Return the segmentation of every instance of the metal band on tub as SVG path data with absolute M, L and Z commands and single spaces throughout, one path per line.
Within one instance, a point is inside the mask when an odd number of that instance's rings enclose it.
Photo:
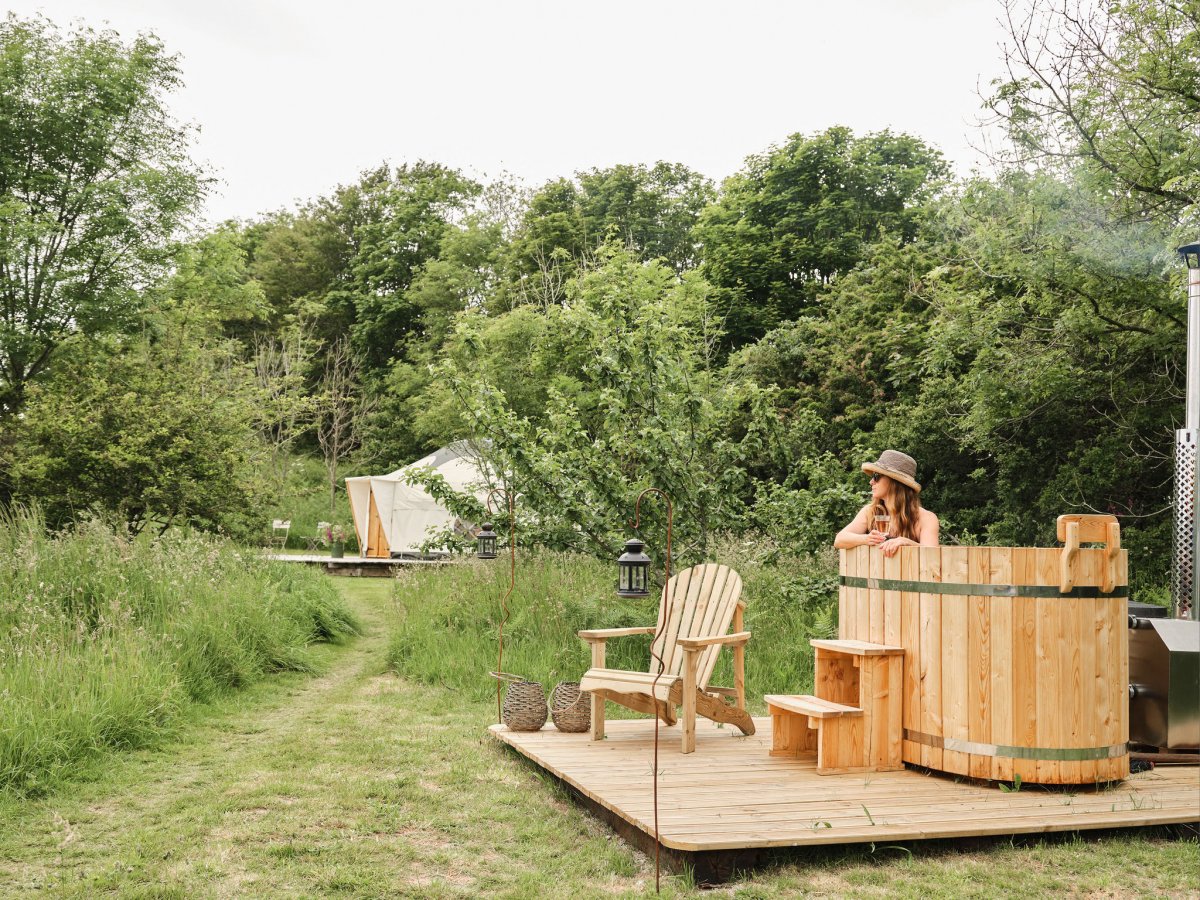
M 1104 592 L 1097 586 L 1079 586 L 1064 594 L 1056 585 L 973 584 L 914 581 L 861 577 L 841 575 L 840 580 L 841 586 L 877 590 L 946 595 L 1074 599 L 1125 598 L 1129 596 L 1128 585 L 1117 585 L 1112 592 Z
M 904 728 L 904 740 L 944 750 L 982 756 L 1049 761 L 1079 761 L 1118 758 L 1128 754 L 1128 743 L 1123 743 L 1100 747 L 1076 748 L 1045 748 L 1009 746 L 975 742 L 928 734 Z

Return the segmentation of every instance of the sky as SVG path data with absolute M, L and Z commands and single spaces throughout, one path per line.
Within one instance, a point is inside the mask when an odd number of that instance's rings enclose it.
M 978 152 L 982 93 L 1001 70 L 1000 0 L 722 0 L 603 0 L 440 0 L 377 2 L 314 0 L 9 0 L 8 9 L 24 17 L 40 12 L 57 23 L 112 27 L 126 38 L 150 30 L 180 59 L 185 86 L 168 100 L 178 120 L 198 126 L 193 155 L 219 179 L 205 209 L 208 221 L 250 217 L 318 197 L 381 162 L 437 161 L 484 180 L 509 174 L 532 186 L 582 170 L 625 163 L 681 162 L 718 181 L 740 169 L 746 157 L 800 134 L 845 124 L 859 134 L 886 128 L 915 134 L 939 147 L 961 175 L 987 163 Z

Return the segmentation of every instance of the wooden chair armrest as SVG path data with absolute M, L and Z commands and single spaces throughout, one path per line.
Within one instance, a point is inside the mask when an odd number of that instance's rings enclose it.
M 677 639 L 678 645 L 686 649 L 694 650 L 717 644 L 734 646 L 746 643 L 751 636 L 751 632 L 746 631 L 720 636 L 709 636 Z
M 654 634 L 658 626 L 644 626 L 637 627 L 585 630 L 578 632 L 578 637 L 587 642 L 603 642 L 610 638 L 635 635 Z

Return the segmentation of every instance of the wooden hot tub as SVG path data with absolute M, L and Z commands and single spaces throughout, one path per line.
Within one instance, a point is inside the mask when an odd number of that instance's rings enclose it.
M 980 778 L 1037 783 L 1082 784 L 1122 779 L 1128 775 L 1128 729 L 1127 556 L 1119 547 L 1119 531 L 1112 517 L 1075 516 L 1059 518 L 1061 549 L 982 547 L 903 548 L 890 559 L 871 546 L 841 552 L 838 637 L 903 647 L 903 761 L 937 770 Z M 1081 549 L 1079 544 L 1105 540 L 1106 547 Z

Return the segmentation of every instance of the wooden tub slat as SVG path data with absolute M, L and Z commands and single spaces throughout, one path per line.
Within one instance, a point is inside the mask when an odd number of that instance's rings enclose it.
M 970 710 L 968 701 L 969 667 L 969 601 L 966 595 L 942 595 L 942 732 L 942 736 L 960 741 L 969 741 Z M 969 568 L 969 547 L 943 547 L 942 552 L 942 583 L 968 584 Z M 943 769 L 969 775 L 969 755 L 960 751 L 943 748 Z
M 942 637 L 941 595 L 923 592 L 921 596 L 921 629 L 920 662 L 922 692 L 921 733 L 942 735 L 942 705 L 941 690 L 942 668 Z M 942 580 L 941 547 L 917 552 L 922 583 L 937 583 Z M 940 748 L 921 744 L 921 765 L 940 771 L 943 767 L 943 755 Z
M 911 648 L 900 661 L 903 671 L 902 735 L 907 731 L 916 731 L 921 729 L 921 662 L 919 654 L 921 630 L 921 593 L 913 591 L 901 592 L 901 624 L 900 647 Z M 918 582 L 920 578 L 920 557 L 918 553 L 900 553 L 901 577 L 905 582 Z M 920 745 L 905 739 L 902 750 L 902 759 L 920 760 Z
M 1029 597 L 1015 597 L 1014 602 L 1014 628 L 1012 693 L 1014 714 L 1013 744 L 1021 746 L 1037 746 L 1037 692 L 1026 687 L 1037 683 L 1038 623 L 1037 599 Z M 1014 548 L 1014 585 L 1038 584 L 1037 551 L 1032 548 Z M 1036 782 L 1036 762 L 1032 760 L 1018 759 L 1013 761 L 1014 779 L 1017 775 L 1025 782 Z
M 991 622 L 992 598 L 985 596 L 972 596 L 967 599 L 968 628 L 966 681 L 967 695 L 967 725 L 968 739 L 974 743 L 987 744 L 992 743 L 992 693 Z M 969 547 L 968 552 L 968 582 L 972 584 L 990 584 L 990 549 L 986 547 Z M 991 777 L 991 756 L 974 754 L 969 757 L 968 770 L 972 777 L 987 778 Z
M 1011 741 L 1014 731 L 1013 700 L 1013 675 L 1014 671 L 1013 642 L 1014 615 L 1017 598 L 1013 598 L 1013 602 L 992 604 L 990 628 L 991 652 L 991 714 L 989 743 L 1000 745 Z M 990 550 L 988 584 L 1012 584 L 1014 575 L 1014 548 L 996 547 Z M 991 758 L 988 777 L 995 780 L 1012 781 L 1014 762 L 1011 758 L 996 756 Z

